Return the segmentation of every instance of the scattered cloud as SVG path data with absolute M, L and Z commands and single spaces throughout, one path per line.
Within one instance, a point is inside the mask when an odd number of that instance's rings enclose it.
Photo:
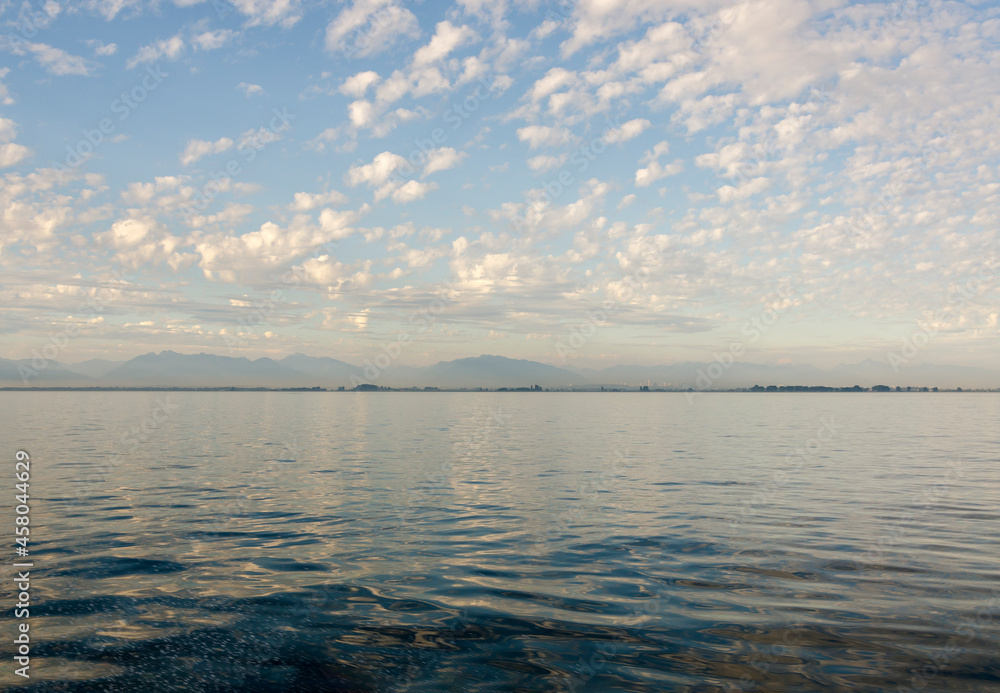
M 93 64 L 81 57 L 70 54 L 63 50 L 47 44 L 27 42 L 14 43 L 14 52 L 18 54 L 29 53 L 48 73 L 58 76 L 89 76 L 93 74 Z
M 371 71 L 364 71 L 348 77 L 339 88 L 340 93 L 360 100 L 365 94 L 369 88 L 377 84 L 380 79 L 378 73 Z
M 5 143 L 0 145 L 0 168 L 6 168 L 14 166 L 20 163 L 29 157 L 32 152 L 28 147 L 15 143 Z
M 517 133 L 518 139 L 523 142 L 527 142 L 532 149 L 547 146 L 552 147 L 565 145 L 573 139 L 572 135 L 568 129 L 560 127 L 533 125 L 518 128 Z
M 162 59 L 175 60 L 184 52 L 185 45 L 183 40 L 179 34 L 167 39 L 161 39 L 140 48 L 138 52 L 126 62 L 126 67 L 131 70 L 138 65 L 152 63 Z
M 12 105 L 15 101 L 11 96 L 8 87 L 2 82 L 0 82 L 0 105 Z M 10 71 L 10 68 L 0 68 L 0 80 L 6 78 Z
M 251 96 L 260 95 L 264 93 L 263 87 L 257 84 L 241 82 L 237 85 L 237 89 L 243 92 L 245 96 L 249 97 Z
M 201 140 L 189 140 L 184 149 L 180 157 L 180 161 L 182 165 L 186 166 L 191 164 L 206 156 L 227 151 L 233 147 L 234 141 L 227 137 L 223 137 L 213 142 Z
M 349 57 L 368 57 L 388 49 L 401 37 L 419 37 L 419 24 L 414 14 L 399 3 L 389 0 L 355 0 L 350 6 L 344 9 L 328 24 L 325 35 L 325 46 L 328 51 L 343 54 Z
M 651 124 L 649 120 L 640 118 L 631 120 L 623 124 L 621 127 L 609 129 L 605 135 L 604 140 L 609 143 L 620 143 L 628 141 L 642 134 Z
M 221 29 L 223 30 L 209 31 L 196 34 L 191 37 L 191 43 L 196 49 L 204 51 L 209 51 L 218 49 L 237 36 L 237 32 L 229 29 Z
M 761 352 L 785 359 L 837 350 L 879 358 L 920 315 L 944 309 L 947 328 L 927 351 L 997 360 L 999 284 L 984 283 L 975 301 L 948 306 L 948 293 L 988 258 L 1000 257 L 1000 143 L 994 135 L 1000 46 L 990 8 L 912 3 L 898 12 L 879 4 L 761 0 L 738 4 L 581 0 L 551 8 L 529 2 L 466 0 L 441 5 L 385 0 L 343 0 L 330 6 L 298 0 L 83 0 L 77 3 L 35 2 L 38 26 L 31 38 L 9 31 L 0 42 L 11 63 L 0 74 L 0 263 L 40 289 L 0 288 L 8 313 L 0 322 L 0 346 L 23 353 L 70 304 L 47 280 L 56 266 L 86 277 L 93 267 L 141 268 L 150 303 L 130 299 L 121 316 L 135 325 L 168 308 L 180 335 L 222 334 L 214 296 L 266 294 L 292 268 L 304 277 L 294 312 L 299 328 L 272 325 L 272 335 L 330 349 L 353 348 L 354 329 L 388 332 L 446 276 L 457 286 L 450 324 L 425 351 L 469 348 L 499 334 L 522 356 L 544 356 L 601 300 L 624 295 L 624 279 L 646 269 L 649 277 L 581 350 L 597 359 L 624 349 L 637 361 L 697 359 L 707 344 L 726 343 L 781 280 L 810 297 L 783 322 L 782 333 L 799 351 L 761 344 Z M 817 340 L 839 323 L 851 325 L 851 338 Z M 215 141 L 191 137 L 230 132 Z
M 99 40 L 93 39 L 86 41 L 86 45 L 92 49 L 95 55 L 103 57 L 114 55 L 118 49 L 118 45 L 114 43 L 110 43 L 106 44 Z
M 454 149 L 449 147 L 444 147 L 428 152 L 425 165 L 421 177 L 425 177 L 439 171 L 447 170 L 456 166 L 468 156 L 465 152 L 458 152 Z
M 315 193 L 299 192 L 295 193 L 293 202 L 289 207 L 290 211 L 301 212 L 307 212 L 322 207 L 332 205 L 337 206 L 345 204 L 348 200 L 347 196 L 335 190 L 332 190 L 325 193 Z

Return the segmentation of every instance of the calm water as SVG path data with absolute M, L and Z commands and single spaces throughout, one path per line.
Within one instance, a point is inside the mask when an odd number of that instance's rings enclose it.
M 450 393 L 4 393 L 0 393 L 7 489 L 13 486 L 13 452 L 22 446 L 32 454 L 32 680 L 22 691 L 575 691 L 1000 691 L 1000 397 L 988 394 L 701 394 L 692 402 L 676 394 Z M 11 667 L 13 585 L 3 581 L 3 686 L 19 682 Z M 13 489 L 0 516 L 12 527 Z

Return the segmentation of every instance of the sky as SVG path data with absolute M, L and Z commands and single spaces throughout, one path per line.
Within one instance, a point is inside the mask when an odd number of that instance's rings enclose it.
M 385 352 L 398 364 L 418 366 L 486 353 L 576 367 L 707 361 L 727 352 L 744 361 L 829 366 L 863 360 L 1000 367 L 1000 8 L 996 3 L 619 0 L 403 2 L 388 0 L 111 0 L 0 2 L 0 301 L 0 356 L 76 362 L 91 358 L 123 359 L 165 349 L 257 358 L 301 352 L 359 363 Z

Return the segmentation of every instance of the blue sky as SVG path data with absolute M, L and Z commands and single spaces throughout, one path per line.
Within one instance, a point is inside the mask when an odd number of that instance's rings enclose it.
M 584 367 L 708 360 L 738 343 L 746 361 L 830 365 L 870 358 L 1000 367 L 1000 166 L 997 118 L 1000 102 L 1000 13 L 995 3 L 863 3 L 751 0 L 744 2 L 603 1 L 410 3 L 276 0 L 4 2 L 0 58 L 0 261 L 3 267 L 0 355 L 26 359 L 45 348 L 60 361 L 126 357 L 161 349 L 258 357 L 303 352 L 359 363 L 403 339 L 397 362 L 416 366 L 484 352 Z

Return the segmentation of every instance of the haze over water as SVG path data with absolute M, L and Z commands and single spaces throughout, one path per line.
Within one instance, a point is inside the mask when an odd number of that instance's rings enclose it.
M 1000 691 L 1000 397 L 990 394 L 698 394 L 691 403 L 681 394 L 483 393 L 3 392 L 0 397 L 7 451 L 26 448 L 32 455 L 32 675 L 27 691 L 849 691 Z M 11 634 L 12 614 L 4 610 L 3 634 Z

